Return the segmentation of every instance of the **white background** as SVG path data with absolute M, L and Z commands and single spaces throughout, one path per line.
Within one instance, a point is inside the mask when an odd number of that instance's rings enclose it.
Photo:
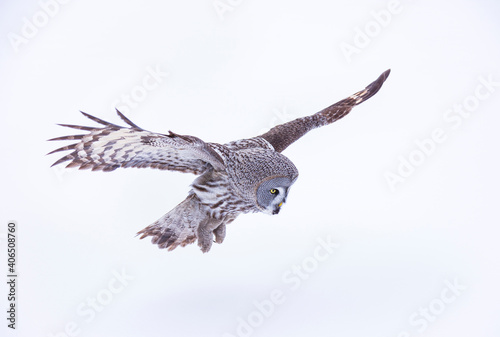
M 393 5 L 387 1 L 196 1 L 74 1 L 49 7 L 50 18 L 37 1 L 4 1 L 0 7 L 0 105 L 2 273 L 6 273 L 5 232 L 8 220 L 17 220 L 19 249 L 18 260 L 18 336 L 387 336 L 500 336 L 498 173 L 500 78 L 499 9 L 497 1 L 402 1 Z M 133 236 L 184 199 L 194 176 L 180 173 L 133 169 L 103 173 L 49 167 L 60 156 L 44 154 L 64 144 L 45 140 L 74 132 L 55 123 L 95 125 L 77 112 L 81 110 L 119 124 L 114 108 L 122 95 L 136 94 L 136 107 L 122 107 L 132 121 L 150 131 L 193 134 L 207 141 L 222 142 L 254 136 L 276 124 L 315 112 L 359 90 L 389 67 L 393 71 L 379 93 L 336 124 L 312 132 L 284 152 L 301 172 L 280 215 L 242 215 L 228 227 L 226 241 L 203 255 L 195 245 L 167 252 Z M 386 177 L 413 154 L 419 165 L 391 189 Z M 440 127 L 446 139 L 425 156 L 414 143 L 430 137 Z M 140 87 L 152 68 L 163 73 L 157 86 L 139 97 Z M 338 245 L 323 262 L 314 259 L 319 240 L 332 241 Z M 272 292 L 282 294 L 281 301 L 261 312 L 254 302 L 269 304 Z M 466 102 L 472 111 L 467 118 L 448 111 Z M 359 49 L 347 58 L 340 47 L 348 44 Z M 7 287 L 1 282 L 2 313 L 6 307 Z M 2 337 L 7 330 L 5 313 L 0 315 Z M 219 13 L 213 4 L 225 4 L 230 9 Z M 479 79 L 494 81 L 488 92 Z M 460 285 L 455 296 L 446 282 Z M 40 26 L 30 32 L 27 21 Z M 119 283 L 116 274 L 126 274 L 126 279 Z M 296 268 L 307 268 L 300 279 Z M 91 310 L 92 297 L 98 306 Z M 482 99 L 473 98 L 478 89 Z

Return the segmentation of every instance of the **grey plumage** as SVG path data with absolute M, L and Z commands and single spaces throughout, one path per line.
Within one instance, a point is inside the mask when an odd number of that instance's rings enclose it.
M 285 202 L 290 188 L 298 177 L 298 171 L 292 162 L 280 152 L 311 130 L 334 122 L 349 113 L 353 107 L 373 96 L 379 90 L 389 74 L 389 69 L 366 88 L 313 115 L 296 119 L 273 128 L 264 134 L 253 138 L 234 141 L 226 144 L 207 143 L 196 137 L 172 133 L 160 134 L 144 130 L 132 122 L 117 110 L 118 115 L 129 127 L 118 126 L 82 112 L 86 117 L 104 126 L 99 128 L 64 124 L 60 126 L 82 130 L 88 133 L 54 138 L 49 140 L 74 140 L 78 142 L 49 152 L 72 151 L 56 161 L 53 166 L 68 161 L 67 167 L 107 171 L 112 171 L 120 167 L 145 167 L 193 173 L 199 175 L 192 184 L 192 188 L 184 201 L 151 225 L 138 232 L 141 238 L 152 236 L 152 243 L 169 250 L 197 242 L 203 252 L 209 251 L 213 242 L 222 243 L 226 233 L 226 225 L 235 220 L 239 214 L 251 212 L 278 213 Z

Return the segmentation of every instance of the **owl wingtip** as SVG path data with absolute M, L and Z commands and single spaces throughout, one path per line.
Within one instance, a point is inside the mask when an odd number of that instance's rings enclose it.
M 379 80 L 381 80 L 383 82 L 388 78 L 391 72 L 391 69 L 390 68 L 385 71 L 379 76 Z

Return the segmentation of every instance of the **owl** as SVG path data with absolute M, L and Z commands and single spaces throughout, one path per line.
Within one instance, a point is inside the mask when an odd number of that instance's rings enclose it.
M 66 167 L 99 171 L 112 171 L 118 168 L 152 168 L 190 173 L 197 175 L 185 200 L 153 223 L 137 233 L 141 238 L 152 237 L 152 243 L 169 250 L 196 242 L 203 253 L 210 251 L 213 242 L 222 243 L 226 234 L 226 226 L 243 213 L 260 212 L 275 215 L 279 213 L 286 201 L 291 187 L 298 178 L 298 171 L 293 162 L 282 154 L 287 147 L 311 130 L 332 123 L 348 114 L 354 106 L 368 99 L 377 93 L 389 75 L 388 69 L 364 89 L 312 115 L 296 119 L 274 127 L 265 133 L 253 138 L 238 140 L 223 144 L 206 142 L 194 136 L 177 134 L 170 131 L 165 134 L 150 132 L 139 127 L 117 110 L 117 114 L 129 127 L 124 127 L 107 122 L 83 112 L 82 114 L 102 126 L 96 127 L 62 124 L 58 125 L 84 131 L 84 134 L 59 137 L 49 141 L 76 141 L 76 143 L 59 148 L 49 153 L 72 151 L 55 162 L 52 166 L 69 161 Z

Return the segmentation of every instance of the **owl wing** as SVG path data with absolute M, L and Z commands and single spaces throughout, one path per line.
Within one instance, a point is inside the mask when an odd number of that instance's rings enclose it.
M 365 101 L 377 93 L 390 73 L 389 69 L 382 74 L 373 82 L 364 89 L 312 115 L 296 119 L 286 123 L 277 126 L 271 129 L 266 133 L 259 136 L 271 144 L 277 152 L 281 152 L 298 139 L 311 130 L 332 123 L 348 114 L 354 106 L 359 104 Z
M 61 140 L 75 140 L 79 142 L 62 147 L 51 152 L 49 154 L 61 151 L 72 150 L 72 152 L 57 160 L 52 166 L 68 161 L 70 163 L 65 167 L 77 167 L 81 169 L 87 169 L 107 171 L 112 171 L 120 167 L 147 167 L 200 174 L 206 170 L 210 165 L 219 170 L 224 170 L 224 161 L 210 144 L 206 143 L 197 137 L 181 135 L 170 132 L 166 134 L 155 133 L 144 130 L 133 123 L 117 110 L 119 117 L 130 126 L 122 127 L 105 121 L 83 112 L 81 114 L 105 127 L 91 127 L 63 124 L 59 125 L 89 132 L 85 134 L 67 136 L 50 139 L 50 141 Z

